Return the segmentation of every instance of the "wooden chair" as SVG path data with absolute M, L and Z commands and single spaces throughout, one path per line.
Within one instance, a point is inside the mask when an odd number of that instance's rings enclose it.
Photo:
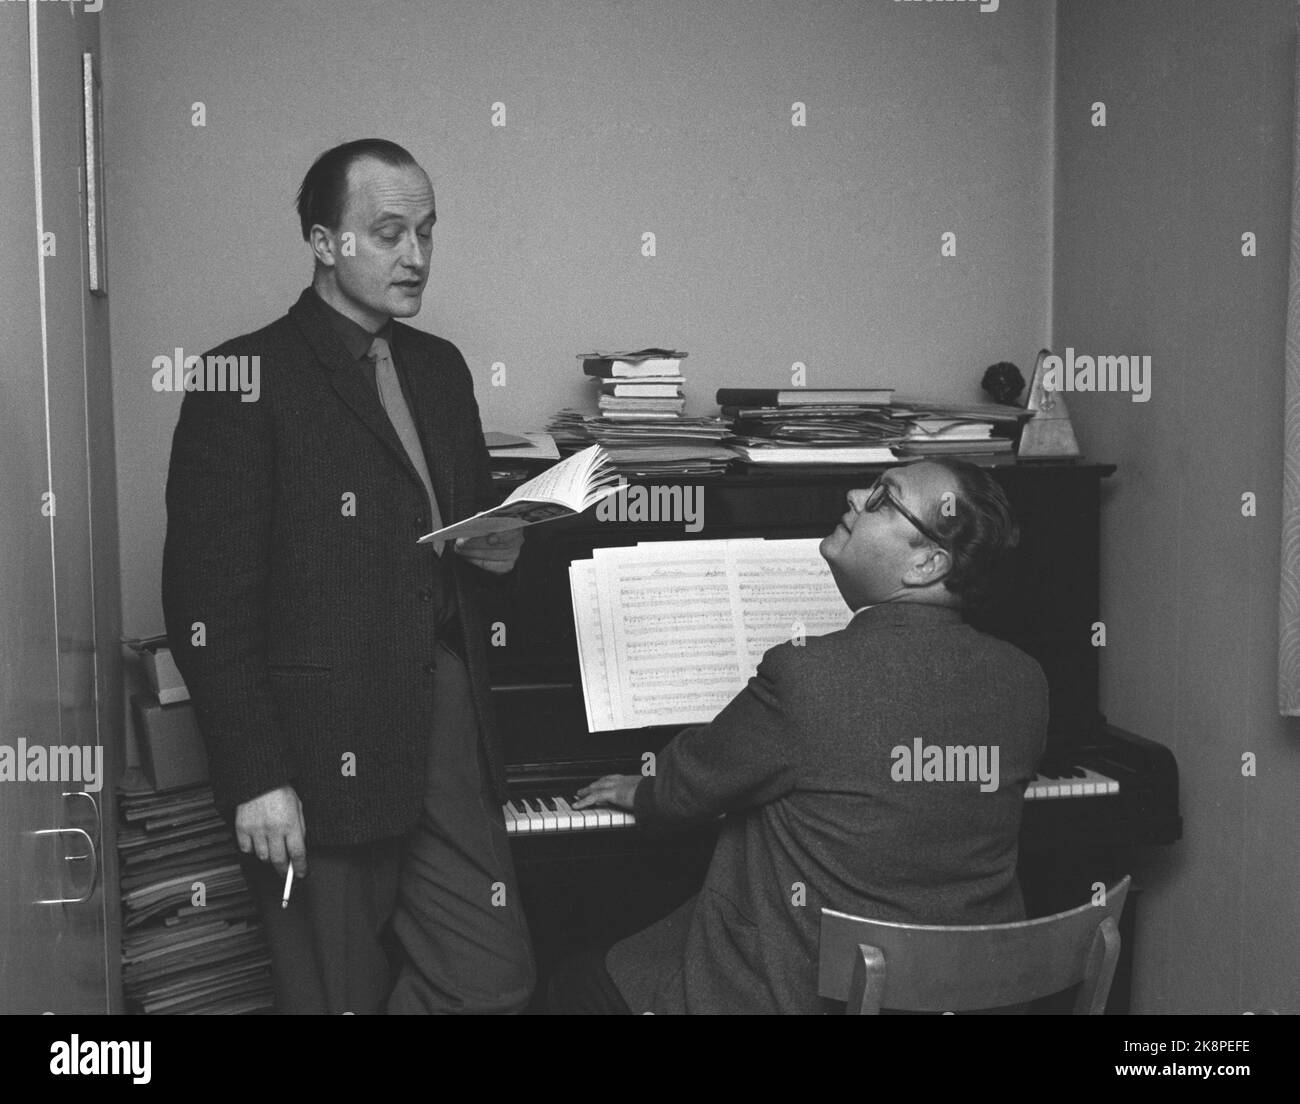
M 1048 917 L 1002 925 L 940 927 L 875 921 L 822 908 L 819 959 L 819 994 L 848 1004 L 848 1014 L 878 1014 L 881 1008 L 923 1012 L 958 1012 L 1023 1004 L 1082 983 L 1073 1013 L 1098 1015 L 1104 1011 L 1120 949 L 1118 923 L 1132 879 L 1128 875 L 1106 892 L 1104 905 L 1089 904 Z

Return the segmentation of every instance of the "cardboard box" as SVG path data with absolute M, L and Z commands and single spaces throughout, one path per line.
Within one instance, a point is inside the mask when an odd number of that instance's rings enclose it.
M 165 790 L 208 782 L 209 774 L 205 750 L 192 704 L 186 703 L 164 705 L 151 695 L 138 694 L 131 697 L 142 769 L 156 790 Z
M 140 653 L 150 686 L 162 704 L 167 705 L 190 700 L 190 695 L 169 648 L 165 644 L 154 648 L 145 649 Z

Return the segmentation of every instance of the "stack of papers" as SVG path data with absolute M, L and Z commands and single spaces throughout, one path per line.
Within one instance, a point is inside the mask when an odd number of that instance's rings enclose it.
M 125 825 L 119 832 L 123 924 L 122 973 L 125 997 L 131 1010 L 147 1013 L 239 1014 L 270 1011 L 274 1006 L 269 950 L 239 863 L 234 831 L 217 813 L 209 786 L 163 792 L 127 793 L 119 799 Z
M 560 455 L 555 440 L 548 432 L 526 432 L 516 435 L 493 431 L 485 431 L 484 436 L 486 445 L 492 459 L 560 460 Z
M 589 732 L 659 725 L 706 724 L 744 688 L 767 649 L 793 638 L 821 635 L 844 628 L 851 616 L 818 549 L 819 539 L 772 540 L 742 539 L 642 543 L 634 547 L 594 549 L 592 559 L 575 561 L 570 565 L 570 583 Z
M 727 423 L 719 418 L 674 416 L 666 420 L 649 422 L 626 421 L 584 414 L 577 410 L 565 409 L 556 415 L 549 427 L 561 449 L 574 450 L 599 442 L 620 474 L 632 476 L 676 475 L 706 476 L 721 473 L 734 456 L 720 443 L 728 431 Z

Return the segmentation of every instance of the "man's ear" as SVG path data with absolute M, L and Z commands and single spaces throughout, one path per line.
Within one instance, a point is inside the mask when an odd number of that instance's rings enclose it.
M 915 549 L 904 582 L 914 586 L 928 586 L 940 583 L 950 572 L 952 568 L 951 556 L 949 552 L 932 544 L 928 544 Z
M 312 226 L 309 237 L 309 243 L 318 264 L 328 268 L 333 268 L 336 263 L 334 235 L 320 223 Z

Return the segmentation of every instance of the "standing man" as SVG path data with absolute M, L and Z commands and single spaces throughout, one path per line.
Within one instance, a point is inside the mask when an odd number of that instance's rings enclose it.
M 523 537 L 519 532 L 434 545 L 416 539 L 492 504 L 488 461 L 469 369 L 455 345 L 395 320 L 417 315 L 428 276 L 435 203 L 429 178 L 403 147 L 369 138 L 330 149 L 311 166 L 296 197 L 302 232 L 315 258 L 313 280 L 285 317 L 214 349 L 210 356 L 248 356 L 261 376 L 256 402 L 234 391 L 191 391 L 185 395 L 171 453 L 162 593 L 167 630 L 205 739 L 217 803 L 232 821 L 270 941 L 279 1009 L 297 1012 L 513 1011 L 528 1004 L 535 970 L 500 809 L 504 774 L 493 732 L 485 638 L 476 592 L 513 568 Z M 296 879 L 287 909 L 280 896 L 290 862 Z
M 604 803 L 635 811 L 638 827 L 660 832 L 725 817 L 703 890 L 666 919 L 612 947 L 571 960 L 550 982 L 551 1007 L 558 1012 L 814 1012 L 830 1009 L 817 993 L 818 925 L 822 906 L 882 920 L 942 925 L 1005 923 L 1025 917 L 1016 869 L 1023 793 L 1045 745 L 1049 687 L 1039 665 L 1025 653 L 964 623 L 962 613 L 988 596 L 993 565 L 1014 540 L 1015 529 L 1005 495 L 990 475 L 972 464 L 946 459 L 889 469 L 871 488 L 849 492 L 847 512 L 819 547 L 854 618 L 842 631 L 770 648 L 747 686 L 710 724 L 683 730 L 659 756 L 654 777 L 608 775 L 579 791 L 578 807 Z M 914 763 L 917 747 L 940 748 L 939 770 Z

